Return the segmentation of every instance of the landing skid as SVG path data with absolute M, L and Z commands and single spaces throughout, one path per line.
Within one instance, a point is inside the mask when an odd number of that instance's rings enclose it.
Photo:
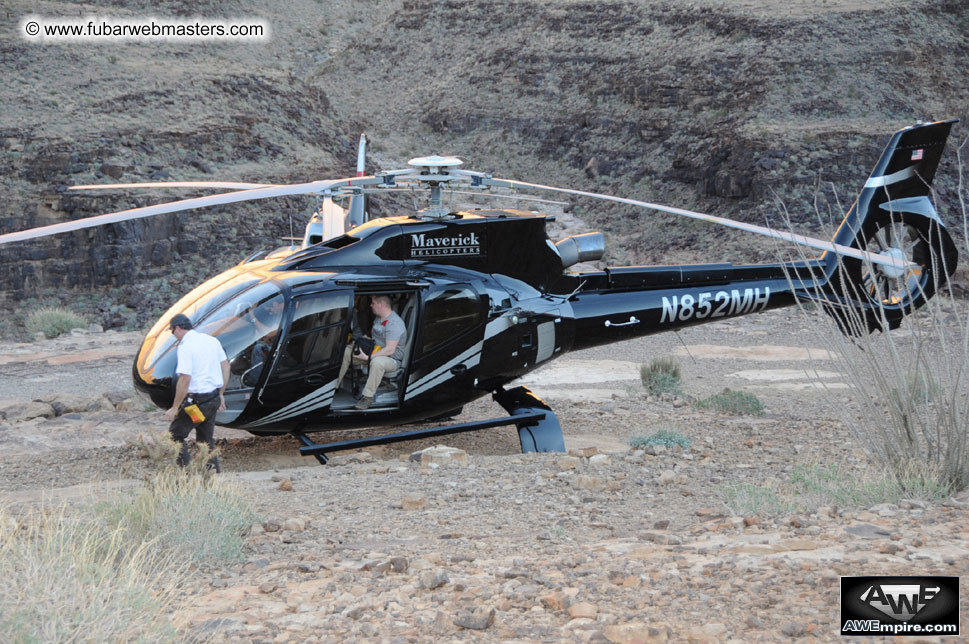
M 321 444 L 317 444 L 304 433 L 294 432 L 295 436 L 304 446 L 299 449 L 301 455 L 314 457 L 324 466 L 328 461 L 327 452 L 357 449 L 371 446 L 445 435 L 456 434 L 508 425 L 517 425 L 522 452 L 565 452 L 564 441 L 558 420 L 547 404 L 525 387 L 518 387 L 508 391 L 500 390 L 494 394 L 494 399 L 512 415 L 506 417 L 458 424 L 353 440 Z

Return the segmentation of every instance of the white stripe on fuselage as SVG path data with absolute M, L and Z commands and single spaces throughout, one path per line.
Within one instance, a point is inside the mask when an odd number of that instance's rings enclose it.
M 328 405 L 332 402 L 336 389 L 336 379 L 275 412 L 255 422 L 248 424 L 244 427 L 254 427 L 290 418 Z

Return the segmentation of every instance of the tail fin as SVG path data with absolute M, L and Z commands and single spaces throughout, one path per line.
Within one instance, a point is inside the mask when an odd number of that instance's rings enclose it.
M 352 229 L 366 222 L 368 219 L 366 204 L 366 195 L 362 194 L 355 194 L 351 197 L 347 217 L 347 228 Z M 362 133 L 359 140 L 358 150 L 357 167 L 356 175 L 359 177 L 365 176 L 365 164 L 367 139 L 365 133 Z
M 921 209 L 931 208 L 931 213 L 921 213 L 938 220 L 938 216 L 928 198 L 933 180 L 939 164 L 952 126 L 958 119 L 947 120 L 911 126 L 896 132 L 886 147 L 834 238 L 835 243 L 858 247 L 856 238 L 867 218 L 880 212 L 890 212 L 915 206 Z M 893 208 L 894 204 L 902 207 Z
M 854 333 L 897 327 L 903 317 L 921 306 L 940 289 L 955 270 L 958 257 L 955 246 L 930 198 L 931 186 L 952 126 L 957 119 L 911 126 L 895 133 L 832 240 L 838 244 L 886 254 L 909 261 L 913 268 L 904 270 L 863 264 L 860 260 L 825 253 L 821 259 L 830 278 L 825 290 L 830 298 L 826 310 L 842 322 L 842 328 Z

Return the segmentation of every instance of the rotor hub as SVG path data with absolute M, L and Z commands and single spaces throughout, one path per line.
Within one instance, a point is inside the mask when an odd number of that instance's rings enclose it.
M 424 169 L 432 173 L 440 173 L 441 170 L 445 171 L 449 168 L 458 167 L 464 163 L 456 157 L 443 157 L 436 154 L 431 156 L 414 158 L 407 162 L 409 166 Z
M 901 248 L 893 247 L 881 251 L 881 254 L 886 255 L 900 264 L 893 266 L 882 264 L 877 265 L 877 270 L 883 275 L 888 278 L 897 280 L 901 278 L 905 275 L 907 269 L 902 266 L 907 263 L 905 253 Z

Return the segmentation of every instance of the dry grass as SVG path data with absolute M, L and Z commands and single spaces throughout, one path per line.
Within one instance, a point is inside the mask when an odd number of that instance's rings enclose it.
M 214 475 L 205 467 L 206 453 L 185 470 L 173 465 L 178 448 L 173 442 L 154 438 L 152 457 L 159 466 L 157 472 L 140 490 L 127 497 L 77 511 L 63 507 L 15 517 L 0 507 L 0 605 L 0 642 L 15 644 L 93 642 L 165 643 L 186 641 L 182 625 L 170 619 L 178 607 L 181 586 L 187 580 L 191 564 L 201 568 L 230 564 L 241 559 L 245 536 L 256 518 L 242 493 L 232 482 Z
M 214 473 L 206 462 L 215 455 L 203 444 L 199 445 L 199 454 L 183 469 L 174 464 L 180 447 L 166 435 L 141 437 L 140 443 L 155 465 L 157 472 L 136 495 L 103 506 L 102 511 L 111 523 L 124 529 L 137 541 L 153 539 L 157 549 L 163 552 L 178 553 L 180 557 L 201 566 L 225 565 L 241 560 L 245 538 L 257 518 L 238 486 L 231 481 Z
M 177 625 L 169 621 L 169 612 L 175 605 L 179 583 L 185 570 L 169 555 L 158 553 L 152 541 L 132 541 L 124 528 L 108 528 L 102 523 L 73 515 L 63 508 L 14 519 L 0 508 L 0 575 L 5 581 L 0 587 L 0 641 L 12 644 L 94 642 L 179 642 Z
M 896 504 L 905 500 L 921 502 L 939 502 L 948 495 L 948 487 L 940 483 L 939 473 L 919 462 L 913 462 L 892 471 L 874 468 L 852 469 L 838 464 L 813 462 L 803 462 L 796 465 L 787 479 L 770 481 L 761 484 L 734 482 L 721 487 L 728 509 L 738 515 L 779 515 L 801 512 L 812 513 L 823 507 L 845 509 L 869 508 L 881 504 Z

